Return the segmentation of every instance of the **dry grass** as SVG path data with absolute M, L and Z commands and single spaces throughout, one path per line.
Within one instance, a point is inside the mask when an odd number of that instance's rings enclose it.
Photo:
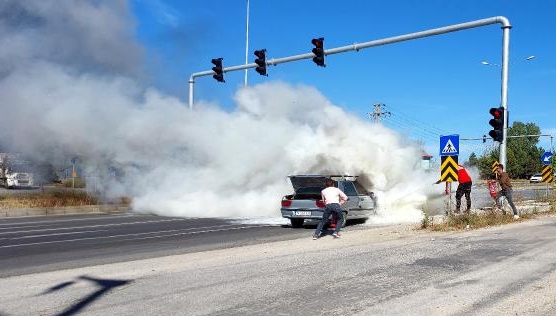
M 471 213 L 457 214 L 450 214 L 443 223 L 437 224 L 431 224 L 428 217 L 426 215 L 421 224 L 421 228 L 433 231 L 453 231 L 482 228 L 502 225 L 517 222 L 513 218 L 513 214 L 502 214 L 499 212 L 489 212 L 482 214 Z M 556 200 L 550 200 L 550 208 L 548 211 L 540 213 L 534 212 L 530 214 L 520 214 L 520 218 L 519 221 L 529 219 L 546 214 L 556 214 Z
M 0 209 L 19 208 L 55 207 L 76 206 L 94 205 L 99 203 L 97 198 L 83 191 L 59 190 L 51 190 L 53 191 L 41 192 L 23 193 L 19 194 L 5 195 L 0 196 Z
M 85 188 L 86 184 L 84 180 L 85 179 L 78 178 L 74 178 L 76 179 L 64 179 L 59 185 L 59 186 L 67 188 Z

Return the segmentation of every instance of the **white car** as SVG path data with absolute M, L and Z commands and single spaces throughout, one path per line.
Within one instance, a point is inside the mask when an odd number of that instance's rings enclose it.
M 542 174 L 538 173 L 533 175 L 532 175 L 529 180 L 531 184 L 532 183 L 538 183 L 542 181 Z

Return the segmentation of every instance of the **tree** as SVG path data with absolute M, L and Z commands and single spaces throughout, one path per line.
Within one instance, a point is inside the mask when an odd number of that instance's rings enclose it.
M 496 150 L 487 155 L 484 155 L 477 159 L 477 163 L 476 166 L 479 171 L 481 179 L 490 179 L 494 177 L 494 174 L 492 170 L 492 167 L 494 163 L 499 161 L 499 154 L 498 150 Z
M 528 137 L 507 137 L 507 168 L 511 177 L 520 178 L 526 178 L 530 175 L 540 172 L 542 165 L 540 158 L 544 149 L 536 147 L 539 141 L 539 136 L 532 136 Z M 528 123 L 514 122 L 512 127 L 508 128 L 508 136 L 540 135 L 540 129 L 535 123 Z
M 512 126 L 508 128 L 506 142 L 507 140 L 507 164 L 504 169 L 509 173 L 510 177 L 515 178 L 526 178 L 532 174 L 540 172 L 542 165 L 540 158 L 545 149 L 537 147 L 539 136 L 533 136 L 527 137 L 526 135 L 540 135 L 540 129 L 535 123 L 524 123 L 515 121 Z M 479 170 L 481 178 L 486 179 L 492 177 L 492 165 L 495 161 L 499 161 L 499 150 L 497 149 L 477 158 L 475 154 L 470 155 L 468 164 L 476 166 Z M 510 137 L 512 136 L 521 136 L 519 137 Z
M 467 164 L 468 166 L 473 167 L 477 167 L 479 163 L 479 160 L 474 152 L 472 152 L 469 157 Z

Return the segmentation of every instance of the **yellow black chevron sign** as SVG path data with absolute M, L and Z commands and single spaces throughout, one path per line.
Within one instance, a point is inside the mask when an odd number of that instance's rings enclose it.
M 498 172 L 497 168 L 499 163 L 497 162 L 499 161 L 495 161 L 492 165 L 492 173 L 497 174 Z
M 552 166 L 545 166 L 542 171 L 542 182 L 549 183 L 553 182 L 553 178 L 554 178 L 553 174 L 553 170 Z
M 458 164 L 458 156 L 441 156 L 441 174 L 440 181 L 444 181 L 449 182 L 458 181 L 458 174 L 457 170 Z

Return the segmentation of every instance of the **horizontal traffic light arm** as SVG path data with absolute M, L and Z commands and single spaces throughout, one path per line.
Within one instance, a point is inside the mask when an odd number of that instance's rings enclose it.
M 356 43 L 349 45 L 325 50 L 325 55 L 329 55 L 352 51 L 358 51 L 362 49 L 389 44 L 399 42 L 447 33 L 456 31 L 499 23 L 509 26 L 509 22 L 506 17 L 498 16 L 496 17 L 488 18 L 449 26 L 403 35 L 377 40 L 361 43 Z M 306 59 L 312 59 L 314 56 L 313 52 L 276 59 L 267 59 L 266 64 L 275 66 L 279 64 Z M 234 71 L 242 70 L 257 67 L 257 63 L 251 63 L 223 68 L 224 73 Z M 216 74 L 211 70 L 194 73 L 192 74 L 189 82 L 193 82 L 196 77 L 211 75 Z
M 361 43 L 357 43 L 336 48 L 326 49 L 324 55 L 329 55 L 351 51 L 358 51 L 362 49 L 389 44 L 443 34 L 462 30 L 495 24 L 502 24 L 502 29 L 506 30 L 512 27 L 507 17 L 499 16 L 489 18 L 463 23 L 428 30 L 414 33 L 397 36 Z M 266 65 L 274 65 L 306 59 L 313 59 L 314 53 L 307 53 L 298 55 L 275 59 L 266 60 Z M 192 108 L 193 104 L 193 85 L 196 77 L 206 76 L 216 74 L 211 70 L 194 73 L 191 75 L 189 81 L 190 85 L 189 100 L 189 107 Z M 233 71 L 237 71 L 257 67 L 257 63 L 252 63 L 223 68 L 224 73 Z

